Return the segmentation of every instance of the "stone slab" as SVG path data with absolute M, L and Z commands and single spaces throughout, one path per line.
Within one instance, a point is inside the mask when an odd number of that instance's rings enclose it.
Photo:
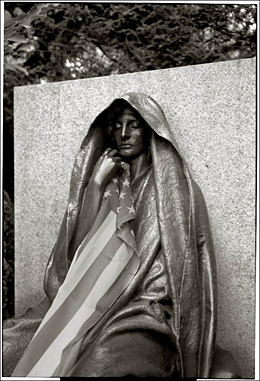
M 217 340 L 220 345 L 231 351 L 238 361 L 246 378 L 254 377 L 255 232 L 255 106 L 255 59 L 240 60 L 136 73 L 15 88 L 15 216 L 16 316 L 21 315 L 29 306 L 36 305 L 44 296 L 42 285 L 45 267 L 58 233 L 67 202 L 70 176 L 75 156 L 91 122 L 115 97 L 131 91 L 139 91 L 149 94 L 161 105 L 174 132 L 177 141 L 195 179 L 203 191 L 209 212 L 218 265 L 219 324 Z

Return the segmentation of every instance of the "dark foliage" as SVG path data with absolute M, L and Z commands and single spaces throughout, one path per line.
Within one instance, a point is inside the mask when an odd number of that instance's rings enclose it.
M 3 261 L 3 292 L 2 299 L 3 317 L 4 319 L 12 316 L 14 312 L 14 307 L 13 303 L 14 297 L 14 286 L 13 284 L 14 268 L 14 213 L 13 204 L 6 192 L 4 192 L 4 198 L 3 233 L 4 237 L 3 244 L 3 252 L 4 256 Z

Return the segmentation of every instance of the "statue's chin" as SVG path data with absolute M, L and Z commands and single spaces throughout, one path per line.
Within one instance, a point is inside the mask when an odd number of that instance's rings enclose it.
M 122 158 L 128 158 L 133 156 L 133 152 L 131 151 L 133 151 L 132 147 L 128 148 L 124 148 L 119 150 L 119 153 Z
M 140 158 L 144 155 L 142 154 L 148 155 L 144 152 L 146 151 L 141 151 L 133 150 L 133 148 L 129 149 L 122 149 L 118 150 L 118 153 L 122 160 L 126 162 L 131 163 L 131 161 L 138 158 L 139 156 Z

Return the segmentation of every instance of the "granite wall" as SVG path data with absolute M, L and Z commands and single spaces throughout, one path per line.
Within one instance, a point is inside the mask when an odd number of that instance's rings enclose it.
M 94 117 L 117 96 L 129 91 L 140 91 L 151 95 L 162 107 L 172 127 L 181 151 L 189 164 L 191 172 L 203 191 L 209 211 L 218 265 L 219 323 L 217 342 L 224 348 L 232 351 L 242 368 L 244 377 L 254 377 L 255 228 L 255 62 L 254 58 L 241 60 L 145 72 L 15 88 L 15 216 L 16 316 L 20 315 L 27 307 L 37 304 L 44 296 L 42 285 L 45 267 L 55 241 L 66 206 L 71 172 L 75 155 Z

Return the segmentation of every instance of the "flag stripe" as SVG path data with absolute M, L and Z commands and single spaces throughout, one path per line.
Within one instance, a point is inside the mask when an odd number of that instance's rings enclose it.
M 77 259 L 76 263 L 78 264 L 78 267 L 81 267 L 81 261 L 85 261 L 80 257 L 82 257 L 82 253 L 84 250 L 84 255 L 88 255 L 86 254 L 91 251 L 91 246 L 89 246 L 93 244 L 98 240 L 102 244 L 103 241 L 103 248 L 110 236 L 110 232 L 113 231 L 116 225 L 116 215 L 117 214 L 112 211 L 110 211 L 106 216 L 103 222 L 98 229 L 99 230 L 95 230 L 94 226 L 93 226 L 88 234 L 82 242 L 77 250 L 76 254 L 74 255 L 77 255 Z M 98 218 L 100 213 L 102 216 L 102 212 L 107 208 L 104 208 L 100 210 L 100 212 L 97 218 Z M 86 246 L 87 247 L 87 253 L 86 251 Z M 72 267 L 72 271 L 73 269 L 75 267 Z
M 75 263 L 70 273 L 66 278 L 62 286 L 61 286 L 55 299 L 55 302 L 48 311 L 41 325 L 38 330 L 38 333 L 41 327 L 55 312 L 59 308 L 66 298 L 66 294 L 70 294 L 75 286 L 79 283 L 81 279 L 99 254 L 99 250 L 93 250 L 93 245 L 95 240 L 98 240 L 99 245 L 96 249 L 103 250 L 107 243 L 111 238 L 114 232 L 113 228 L 114 228 L 116 221 L 116 214 L 111 210 L 106 219 L 99 229 L 86 246 L 83 246 L 86 244 L 82 242 L 82 250 L 85 252 L 78 259 Z
M 100 228 L 101 232 L 109 221 L 109 217 L 108 217 L 111 211 L 107 203 L 103 205 L 102 206 L 94 222 L 94 224 L 81 243 L 77 249 L 77 250 L 74 256 L 69 269 L 66 276 L 67 278 L 71 272 L 72 268 L 79 256 L 82 251 L 82 249 L 85 245 L 87 241 L 88 243 L 98 231 Z
M 104 202 L 101 206 L 101 207 L 93 224 L 89 232 L 85 238 L 83 240 L 81 244 L 77 250 L 77 252 L 79 252 L 82 245 L 86 242 L 88 242 L 92 240 L 92 238 L 95 239 L 94 237 L 100 229 L 103 230 L 104 226 L 106 226 L 109 221 L 105 222 L 108 216 L 111 212 L 115 214 L 115 212 L 111 211 L 108 204 L 106 200 L 104 200 Z M 80 254 L 78 253 L 77 258 Z
M 114 300 L 122 293 L 133 277 L 137 271 L 140 262 L 139 258 L 135 252 L 133 252 L 133 254 L 130 261 L 129 261 L 127 265 L 121 273 L 115 283 L 115 284 L 110 287 L 99 301 L 97 307 L 99 309 L 101 308 L 101 304 L 103 309 L 107 309 L 110 307 L 109 304 L 109 300 Z M 125 277 L 125 275 L 127 277 L 127 281 Z M 125 285 L 124 289 L 122 286 Z
M 78 333 L 76 338 L 65 348 L 63 353 L 60 364 L 54 372 L 52 376 L 58 376 L 62 377 L 68 374 L 67 372 L 70 371 L 75 362 L 81 345 L 85 335 L 88 329 L 92 327 L 97 321 L 101 315 L 99 315 L 98 310 L 104 309 L 107 310 L 126 288 L 137 271 L 139 263 L 139 258 L 135 252 L 134 252 L 129 262 L 115 281 L 102 297 L 99 301 L 96 310 L 93 314 L 88 320 L 87 324 L 83 324 Z
M 75 338 L 82 324 L 79 326 L 80 322 L 85 322 L 94 312 L 100 298 L 105 294 L 108 289 L 114 282 L 123 269 L 129 261 L 129 251 L 128 251 L 125 243 L 123 243 L 108 266 L 105 269 L 88 296 L 84 303 L 76 313 L 67 325 L 55 339 L 38 362 L 29 373 L 27 377 L 43 375 L 51 376 L 57 367 L 61 359 L 62 350 Z
M 31 342 L 24 355 L 23 361 L 27 358 L 26 367 L 28 371 L 36 364 L 44 353 L 53 342 L 55 338 L 66 326 L 70 320 L 78 310 L 93 286 L 99 277 L 101 272 L 107 265 L 110 260 L 109 258 L 103 256 L 99 256 L 90 268 L 79 284 L 75 288 L 70 295 L 64 294 L 65 299 L 63 303 L 45 323 Z M 86 287 L 86 294 L 83 293 L 84 287 Z M 82 290 L 78 288 L 82 286 Z M 78 293 L 77 297 L 74 295 Z
M 117 235 L 131 247 L 136 250 L 136 242 L 133 230 L 128 231 L 130 229 L 123 226 L 121 230 L 117 231 Z
M 127 264 L 113 284 L 109 288 L 98 302 L 97 305 L 96 310 L 102 312 L 106 311 L 111 305 L 111 301 L 114 301 L 116 297 L 117 297 L 122 293 L 129 283 L 135 274 L 138 268 L 140 260 L 137 254 L 130 248 L 131 254 L 131 258 Z M 84 329 L 84 324 L 80 330 L 78 334 L 78 340 L 81 335 L 85 334 Z

